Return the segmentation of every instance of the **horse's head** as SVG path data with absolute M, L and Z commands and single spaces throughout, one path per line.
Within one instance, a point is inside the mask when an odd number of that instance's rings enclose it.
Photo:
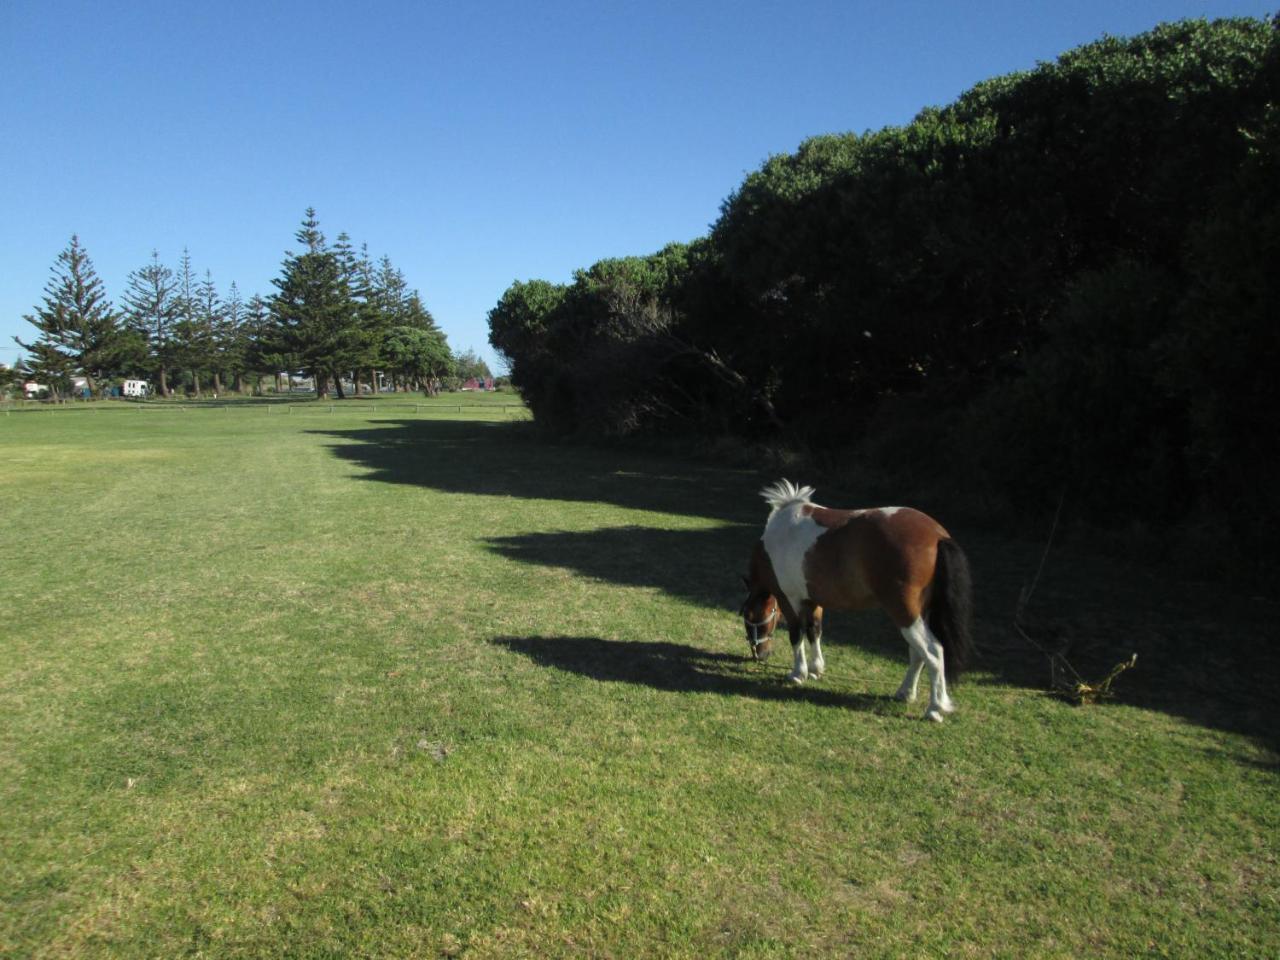
M 773 595 L 766 589 L 754 586 L 749 578 L 744 577 L 749 593 L 740 610 L 743 619 L 747 639 L 753 658 L 761 661 L 767 659 L 772 652 L 773 634 L 781 613 L 779 604 Z

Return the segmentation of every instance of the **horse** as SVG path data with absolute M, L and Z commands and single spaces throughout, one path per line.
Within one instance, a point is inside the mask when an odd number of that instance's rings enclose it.
M 821 676 L 826 668 L 821 646 L 823 610 L 883 609 L 907 642 L 910 664 L 895 699 L 914 702 L 922 669 L 928 668 L 932 690 L 925 718 L 939 723 L 956 708 L 947 692 L 947 679 L 955 680 L 972 653 L 970 569 L 965 554 L 942 525 L 923 512 L 905 506 L 847 510 L 826 508 L 811 501 L 815 489 L 783 479 L 759 491 L 771 510 L 762 535 L 752 552 L 748 574 L 742 577 L 749 593 L 741 611 L 752 658 L 764 661 L 772 651 L 773 632 L 780 617 L 787 621 L 795 661 L 788 679 L 797 685 Z M 805 640 L 812 649 L 812 660 L 806 661 Z

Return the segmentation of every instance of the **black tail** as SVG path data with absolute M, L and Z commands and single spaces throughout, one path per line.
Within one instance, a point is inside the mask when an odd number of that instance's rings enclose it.
M 938 543 L 937 557 L 930 605 L 926 615 L 928 626 L 943 646 L 946 675 L 949 681 L 959 676 L 973 655 L 974 647 L 971 634 L 972 590 L 969 565 L 963 550 L 953 540 L 945 539 Z

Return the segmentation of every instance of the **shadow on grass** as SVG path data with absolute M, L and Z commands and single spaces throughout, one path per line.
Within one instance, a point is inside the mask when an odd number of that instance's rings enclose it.
M 754 473 L 667 460 L 643 452 L 547 442 L 539 437 L 530 422 L 409 419 L 392 419 L 357 428 L 311 431 L 334 440 L 330 448 L 338 457 L 366 468 L 365 480 L 428 487 L 432 489 L 470 495 L 607 503 L 623 508 L 764 524 L 764 505 L 755 494 L 762 481 Z
M 746 571 L 748 553 L 759 534 L 754 527 L 731 525 L 706 529 L 676 530 L 639 526 L 607 527 L 589 531 L 536 532 L 515 536 L 490 538 L 484 542 L 496 554 L 522 563 L 571 569 L 588 577 L 620 585 L 653 588 L 695 604 L 735 614 L 745 594 L 739 575 Z
M 566 636 L 497 637 L 490 642 L 527 657 L 538 665 L 577 674 L 594 680 L 639 685 L 670 692 L 705 692 L 767 700 L 802 701 L 824 706 L 848 709 L 883 711 L 896 706 L 892 696 L 832 691 L 817 681 L 797 687 L 739 655 L 710 651 L 676 643 L 608 640 L 596 637 Z
M 608 527 L 587 532 L 536 532 L 488 540 L 489 550 L 526 564 L 566 568 L 607 583 L 654 588 L 692 603 L 723 610 L 729 624 L 742 598 L 738 577 L 766 516 L 755 492 L 766 478 L 752 472 L 689 463 L 640 451 L 545 442 L 525 423 L 453 420 L 390 419 L 352 429 L 318 430 L 338 457 L 364 468 L 363 480 L 424 487 L 458 494 L 612 504 L 627 509 L 717 519 L 725 525 L 712 529 L 672 530 L 651 526 Z M 1272 690 L 1280 674 L 1280 646 L 1271 641 L 1277 607 L 1235 596 L 1223 588 L 1197 584 L 1194 590 L 1154 573 L 1060 548 L 1048 559 L 1033 607 L 1032 634 L 1051 647 L 1065 647 L 1068 659 L 1087 681 L 1096 681 L 1135 651 L 1139 665 L 1116 681 L 1116 702 L 1158 710 L 1204 726 L 1248 735 L 1270 751 L 1280 747 Z M 974 572 L 978 681 L 1047 690 L 1050 679 L 1047 659 L 1015 633 L 1012 620 L 1020 592 L 1037 568 L 1044 545 L 951 525 L 967 552 Z M 835 614 L 828 619 L 827 639 L 881 648 L 886 656 L 901 657 L 897 638 L 859 618 Z M 671 658 L 657 646 L 641 656 L 651 673 L 660 667 L 685 682 L 751 692 L 756 682 L 698 677 L 694 656 Z M 591 640 L 583 647 L 532 638 L 508 643 L 540 661 L 568 658 L 561 666 L 593 662 Z M 622 644 L 613 654 L 635 658 L 637 652 Z M 855 505 L 833 491 L 827 503 Z

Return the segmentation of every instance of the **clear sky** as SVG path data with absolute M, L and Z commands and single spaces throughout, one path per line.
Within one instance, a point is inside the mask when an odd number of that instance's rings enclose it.
M 602 257 L 646 253 L 705 234 L 727 195 L 771 154 L 792 151 L 805 137 L 906 123 L 924 106 L 947 104 L 979 80 L 1033 66 L 1103 34 L 1129 35 L 1181 17 L 1266 16 L 1278 0 L 1137 0 L 809 2 L 805 0 L 453 2 L 135 2 L 0 0 L 0 362 L 13 363 L 19 352 L 11 337 L 34 335 L 22 316 L 39 303 L 57 254 L 78 234 L 113 300 L 120 300 L 129 271 L 147 263 L 153 249 L 172 266 L 186 246 L 200 275 L 208 269 L 222 292 L 234 279 L 243 295 L 268 293 L 306 207 L 313 205 L 330 240 L 344 230 L 376 258 L 386 253 L 422 296 L 456 350 L 474 348 L 494 366 L 484 316 L 512 280 L 537 277 L 560 282 Z

